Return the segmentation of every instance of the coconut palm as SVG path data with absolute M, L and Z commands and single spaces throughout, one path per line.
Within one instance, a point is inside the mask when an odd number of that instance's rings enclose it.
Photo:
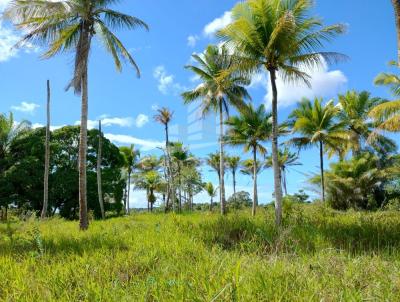
M 27 121 L 23 121 L 19 123 L 15 122 L 13 114 L 10 112 L 8 116 L 5 114 L 0 114 L 0 160 L 5 158 L 5 157 L 9 152 L 10 147 L 14 140 L 21 134 L 30 128 L 30 123 Z
M 149 28 L 142 20 L 108 8 L 117 1 L 111 0 L 65 0 L 61 1 L 43 0 L 12 0 L 5 11 L 4 16 L 14 24 L 19 29 L 23 31 L 24 35 L 19 44 L 28 43 L 36 43 L 43 44 L 48 48 L 43 55 L 44 58 L 50 58 L 62 52 L 73 51 L 75 55 L 73 78 L 66 88 L 73 88 L 75 93 L 82 95 L 81 112 L 81 129 L 79 149 L 79 192 L 80 214 L 80 226 L 82 230 L 88 229 L 86 168 L 87 148 L 88 93 L 88 71 L 89 55 L 93 38 L 97 36 L 111 55 L 118 71 L 122 68 L 121 60 L 127 60 L 135 69 L 139 77 L 139 69 L 129 52 L 111 30 L 120 28 L 134 29 L 140 27 Z
M 396 132 L 400 131 L 400 100 L 396 99 L 398 100 L 385 102 L 377 106 L 370 112 L 369 116 L 375 119 L 378 123 L 378 130 L 382 130 L 392 132 Z M 380 85 L 387 86 L 396 98 L 400 97 L 400 77 L 394 74 L 386 73 L 380 73 L 375 80 L 375 84 Z
M 395 16 L 395 20 L 397 32 L 397 36 L 398 52 L 398 64 L 400 64 L 400 0 L 392 0 L 393 8 L 394 6 Z
M 206 161 L 207 165 L 211 167 L 213 171 L 214 171 L 217 173 L 218 177 L 219 180 L 221 175 L 220 170 L 220 153 L 218 152 L 214 152 L 216 153 L 210 153 L 206 159 Z
M 209 182 L 204 185 L 204 190 L 206 191 L 210 198 L 210 211 L 212 211 L 213 205 L 213 198 L 216 196 L 218 188 L 215 188 L 213 184 L 210 182 Z
M 227 168 L 231 171 L 232 175 L 233 187 L 233 196 L 235 196 L 236 192 L 236 174 L 238 169 L 239 169 L 241 158 L 238 156 L 228 156 L 230 157 L 226 157 L 226 164 Z
M 224 173 L 225 164 L 224 163 L 224 144 L 222 138 L 224 134 L 224 115 L 229 112 L 229 107 L 232 106 L 239 108 L 243 105 L 243 101 L 250 98 L 245 87 L 250 84 L 249 79 L 233 71 L 234 59 L 226 47 L 209 46 L 202 55 L 195 54 L 192 56 L 199 66 L 187 66 L 185 67 L 200 77 L 202 83 L 192 90 L 182 94 L 185 104 L 193 103 L 196 99 L 201 101 L 201 111 L 204 117 L 211 111 L 219 112 L 220 128 L 220 192 L 221 214 L 225 214 L 225 196 Z
M 303 67 L 312 68 L 332 62 L 344 57 L 336 53 L 320 51 L 324 44 L 343 32 L 345 28 L 341 25 L 335 25 L 324 27 L 321 19 L 309 16 L 314 0 L 293 0 L 289 1 L 279 0 L 247 0 L 236 5 L 232 12 L 232 22 L 218 33 L 240 56 L 238 63 L 238 67 L 243 70 L 258 74 L 262 69 L 268 73 L 272 90 L 272 124 L 273 128 L 272 147 L 275 190 L 275 198 L 276 224 L 280 226 L 282 218 L 282 196 L 281 179 L 278 158 L 278 102 L 277 73 L 284 81 L 302 81 L 309 84 L 309 76 Z
M 131 147 L 125 147 L 127 146 L 120 147 L 120 151 L 124 158 L 124 168 L 126 169 L 127 173 L 127 178 L 126 193 L 127 198 L 125 198 L 124 203 L 125 212 L 129 215 L 129 206 L 130 196 L 131 180 L 132 174 L 138 163 L 138 160 L 140 156 L 140 151 L 135 149 L 134 145 L 129 146 Z
M 296 153 L 291 152 L 289 148 L 285 147 L 283 150 L 279 148 L 279 162 L 282 178 L 282 185 L 286 196 L 288 195 L 287 186 L 287 171 L 288 167 L 301 165 L 298 154 Z M 268 156 L 266 159 L 266 163 L 265 164 L 266 168 L 269 168 L 273 166 L 272 156 Z
M 162 179 L 158 171 L 148 171 L 141 174 L 136 183 L 138 188 L 146 190 L 146 194 L 149 207 L 148 209 L 149 209 L 152 213 L 154 204 L 155 203 L 157 199 L 155 195 L 156 192 L 162 189 L 163 184 Z
M 380 153 L 385 154 L 396 150 L 397 148 L 395 142 L 378 133 L 375 133 L 373 139 L 369 139 L 374 132 L 377 126 L 377 123 L 369 119 L 368 114 L 377 106 L 385 102 L 382 98 L 372 98 L 369 92 L 365 91 L 359 93 L 355 91 L 348 91 L 347 93 L 339 96 L 339 105 L 341 109 L 338 116 L 341 121 L 345 124 L 350 136 L 348 147 L 352 149 L 353 155 L 358 155 L 365 149 L 365 145 L 369 145 Z
M 324 161 L 324 150 L 328 148 L 331 150 L 335 150 L 339 147 L 347 144 L 349 139 L 349 135 L 345 128 L 346 124 L 338 120 L 338 115 L 340 111 L 340 106 L 335 106 L 332 100 L 323 106 L 322 99 L 315 98 L 313 104 L 310 100 L 306 99 L 299 103 L 297 108 L 291 113 L 290 117 L 293 128 L 293 132 L 301 136 L 293 138 L 288 142 L 300 148 L 304 148 L 318 145 L 320 152 L 321 197 L 321 201 L 325 201 Z
M 171 122 L 174 113 L 167 108 L 163 108 L 159 109 L 158 108 L 157 113 L 154 117 L 155 121 L 163 125 L 165 130 L 165 169 L 166 167 L 165 175 L 168 179 L 167 184 L 167 198 L 165 210 L 168 211 L 169 207 L 169 202 L 174 191 L 173 184 L 171 169 L 171 161 L 169 147 L 169 123 Z
M 227 143 L 234 146 L 243 146 L 244 152 L 252 152 L 253 162 L 254 165 L 253 170 L 253 206 L 252 211 L 253 217 L 256 213 L 256 208 L 258 205 L 257 178 L 257 152 L 264 156 L 267 150 L 262 144 L 272 138 L 272 127 L 271 114 L 266 112 L 264 105 L 260 105 L 256 110 L 251 103 L 240 109 L 240 115 L 231 117 L 225 122 L 228 127 L 228 130 L 226 138 Z

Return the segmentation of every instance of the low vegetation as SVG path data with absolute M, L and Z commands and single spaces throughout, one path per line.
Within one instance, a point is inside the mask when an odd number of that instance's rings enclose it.
M 222 301 L 322 301 L 358 301 L 375 300 L 400 301 L 400 217 L 397 212 L 388 211 L 371 213 L 337 212 L 320 205 L 291 203 L 285 204 L 283 226 L 279 231 L 275 228 L 273 207 L 260 208 L 255 218 L 251 217 L 249 209 L 230 213 L 225 217 L 209 212 L 197 212 L 189 214 L 133 214 L 127 217 L 92 222 L 89 231 L 80 233 L 75 223 L 53 218 L 43 222 L 32 219 L 24 222 L 14 219 L 0 226 L 0 299 L 6 301 Z

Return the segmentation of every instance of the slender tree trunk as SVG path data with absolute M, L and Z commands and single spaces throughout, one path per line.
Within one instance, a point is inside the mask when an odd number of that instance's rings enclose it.
M 257 162 L 257 151 L 255 146 L 253 149 L 253 162 L 254 160 L 253 167 L 253 199 L 252 216 L 254 216 L 256 215 L 256 211 L 258 204 L 258 199 L 257 180 L 257 169 L 258 171 Z
M 288 196 L 287 187 L 287 183 L 286 172 L 285 168 L 282 168 L 282 172 L 283 186 L 285 194 L 285 196 Z
M 101 168 L 102 158 L 102 129 L 101 120 L 99 120 L 99 141 L 97 159 L 97 176 L 98 194 L 99 202 L 101 213 L 102 219 L 105 219 L 104 203 L 103 199 L 102 188 L 102 172 Z
M 125 210 L 127 215 L 131 214 L 130 213 L 130 193 L 131 189 L 130 191 L 131 183 L 131 173 L 132 175 L 131 167 L 128 173 L 128 178 L 127 193 L 127 197 L 126 208 Z
M 126 182 L 124 190 L 124 198 L 123 196 L 124 204 L 124 211 L 126 215 L 127 201 L 127 188 L 128 184 Z
M 178 163 L 178 169 L 179 185 L 179 207 L 178 211 L 181 212 L 182 212 L 182 192 L 181 175 L 181 168 L 179 162 Z
M 45 149 L 45 161 L 44 182 L 44 195 L 43 206 L 41 215 L 41 219 L 45 219 L 47 215 L 48 205 L 48 193 L 49 183 L 50 149 L 50 105 L 51 97 L 50 82 L 51 81 L 47 80 L 47 123 L 46 128 Z
M 323 158 L 324 154 L 324 150 L 322 141 L 320 141 L 320 162 L 321 180 L 321 198 L 322 202 L 325 202 L 325 188 L 324 171 L 324 160 Z
M 212 211 L 213 207 L 213 197 L 211 197 L 210 204 L 210 211 Z
M 223 106 L 222 99 L 220 99 L 219 102 L 220 125 L 220 198 L 221 214 L 224 215 L 226 214 L 226 210 L 225 203 L 226 205 L 225 195 L 224 174 L 225 165 L 224 162 L 224 140 L 223 142 L 224 129 Z
M 235 169 L 232 170 L 233 183 L 233 187 L 234 197 L 236 194 L 236 173 Z
M 394 8 L 395 14 L 395 18 L 397 31 L 397 35 L 398 53 L 398 66 L 400 66 L 400 0 L 392 0 L 392 3 Z
M 280 226 L 282 222 L 282 199 L 281 174 L 278 156 L 278 108 L 277 104 L 278 100 L 278 93 L 276 83 L 276 69 L 269 69 L 270 77 L 273 95 L 272 100 L 272 133 L 273 131 L 272 140 L 272 153 L 274 177 L 275 206 L 275 213 L 276 225 Z
M 76 54 L 84 57 L 80 59 L 82 66 L 82 74 L 80 83 L 82 92 L 81 115 L 80 139 L 79 150 L 79 212 L 80 230 L 87 230 L 89 226 L 87 200 L 87 133 L 88 111 L 88 63 L 90 44 L 90 35 L 88 26 L 84 24 L 83 27 L 81 42 L 81 48 L 82 54 Z

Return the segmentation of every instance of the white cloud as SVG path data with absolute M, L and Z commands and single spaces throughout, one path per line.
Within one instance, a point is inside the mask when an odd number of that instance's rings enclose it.
M 335 70 L 329 71 L 328 65 L 325 62 L 321 67 L 313 70 L 308 70 L 304 69 L 311 77 L 310 84 L 311 82 L 311 88 L 303 83 L 285 83 L 279 75 L 278 75 L 277 79 L 278 97 L 279 107 L 287 107 L 297 103 L 303 98 L 310 98 L 319 97 L 328 98 L 333 97 L 345 87 L 347 83 L 347 78 L 343 72 L 339 70 Z M 267 94 L 265 97 L 266 103 L 270 106 L 272 99 L 272 91 L 270 81 L 268 80 Z M 262 85 L 263 82 L 266 83 L 266 77 L 264 76 L 253 78 L 254 87 L 258 85 Z
M 158 82 L 158 90 L 163 94 L 168 94 L 170 93 L 177 94 L 186 88 L 181 85 L 181 84 L 175 82 L 174 75 L 170 74 L 168 74 L 164 66 L 160 65 L 155 68 L 153 74 L 154 78 L 159 81 Z
M 136 118 L 135 123 L 136 127 L 141 128 L 149 122 L 149 118 L 148 116 L 143 114 L 139 114 Z
M 203 30 L 203 34 L 208 37 L 212 37 L 214 36 L 216 32 L 230 24 L 232 21 L 232 14 L 230 11 L 226 11 L 221 17 L 217 18 L 205 26 Z
M 197 42 L 199 39 L 200 38 L 196 35 L 190 35 L 187 39 L 187 45 L 190 47 L 194 48 L 196 46 Z
M 11 107 L 12 110 L 18 111 L 26 113 L 33 114 L 36 109 L 40 107 L 40 105 L 34 103 L 22 102 L 20 105 L 14 106 Z
M 164 146 L 164 142 L 155 141 L 153 140 L 145 140 L 141 139 L 131 136 L 125 135 L 105 134 L 106 139 L 107 138 L 114 143 L 127 145 L 132 144 L 143 147 L 141 149 L 141 150 L 146 151 L 154 150 L 154 149 L 163 147 Z
M 116 117 L 111 118 L 106 116 L 105 114 L 98 118 L 102 120 L 102 126 L 105 127 L 115 126 L 124 127 L 131 127 L 133 124 L 133 119 L 129 117 L 122 118 Z M 97 129 L 99 125 L 99 121 L 97 120 L 88 120 L 88 129 Z M 81 121 L 77 121 L 76 120 L 75 125 L 80 125 Z
M 153 104 L 151 107 L 152 110 L 155 111 L 156 111 L 160 108 L 158 104 Z

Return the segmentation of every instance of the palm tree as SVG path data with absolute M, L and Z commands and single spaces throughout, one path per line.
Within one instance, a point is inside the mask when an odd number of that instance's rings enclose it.
M 396 99 L 398 100 L 385 102 L 377 106 L 371 110 L 369 116 L 375 119 L 378 123 L 378 130 L 382 130 L 392 132 L 396 132 L 400 131 L 400 100 Z M 380 85 L 387 86 L 396 98 L 400 97 L 400 77 L 394 74 L 384 73 L 380 73 L 375 80 L 375 84 Z
M 156 192 L 160 190 L 163 185 L 161 177 L 158 171 L 148 171 L 143 173 L 140 177 L 137 182 L 137 187 L 146 190 L 147 194 L 147 199 L 149 207 L 148 209 L 152 212 L 153 210 L 154 203 L 155 203 L 157 199 L 155 195 Z
M 98 194 L 99 202 L 102 218 L 103 219 L 105 219 L 105 215 L 104 204 L 102 189 L 102 140 L 103 136 L 102 129 L 102 123 L 100 119 L 99 121 L 99 129 L 98 142 L 97 163 L 97 176 Z
M 216 195 L 218 188 L 214 188 L 214 185 L 210 182 L 209 182 L 204 185 L 205 192 L 206 191 L 210 198 L 210 211 L 212 211 L 213 203 L 213 199 Z
M 124 201 L 124 205 L 125 213 L 129 214 L 130 189 L 131 183 L 131 179 L 132 173 L 138 163 L 138 159 L 140 156 L 140 151 L 135 149 L 134 145 L 129 146 L 131 147 L 125 147 L 127 146 L 120 147 L 120 151 L 123 156 L 125 161 L 124 168 L 125 168 L 127 172 L 126 198 L 127 197 Z
M 271 114 L 266 112 L 264 105 L 260 105 L 257 109 L 254 109 L 253 105 L 249 104 L 242 108 L 239 116 L 230 117 L 226 122 L 228 128 L 228 132 L 226 138 L 227 143 L 234 146 L 244 146 L 244 152 L 252 152 L 253 158 L 253 202 L 252 215 L 255 216 L 258 203 L 257 180 L 257 152 L 264 156 L 267 150 L 262 144 L 272 138 L 272 129 Z
M 226 158 L 226 164 L 228 169 L 231 170 L 232 174 L 233 184 L 233 193 L 235 197 L 236 191 L 236 174 L 238 169 L 239 169 L 241 158 L 238 156 L 230 156 Z
M 290 152 L 289 148 L 285 147 L 283 150 L 279 148 L 279 164 L 281 172 L 282 178 L 282 184 L 286 196 L 288 195 L 287 186 L 287 171 L 288 167 L 301 165 L 302 164 L 298 161 L 299 157 L 297 153 Z M 266 161 L 265 165 L 267 169 L 273 166 L 272 157 L 273 156 L 266 157 Z
M 206 159 L 206 161 L 207 165 L 211 167 L 217 174 L 218 175 L 218 179 L 220 179 L 220 174 L 221 176 L 220 169 L 220 153 L 218 152 L 214 152 L 216 153 L 210 153 Z
M 302 136 L 293 138 L 288 142 L 300 148 L 309 147 L 315 145 L 319 145 L 320 155 L 321 194 L 321 201 L 325 201 L 324 161 L 324 151 L 325 147 L 334 150 L 348 143 L 349 137 L 348 133 L 345 129 L 346 125 L 338 120 L 338 115 L 340 111 L 340 107 L 334 105 L 332 100 L 325 105 L 322 104 L 322 99 L 315 98 L 314 103 L 307 99 L 303 99 L 303 101 L 299 103 L 297 108 L 290 115 L 293 132 L 297 133 Z
M 371 98 L 370 93 L 365 91 L 359 93 L 355 91 L 349 91 L 343 95 L 339 95 L 339 105 L 341 109 L 338 116 L 341 121 L 345 124 L 350 136 L 349 147 L 352 149 L 353 155 L 359 155 L 363 150 L 365 144 L 369 144 L 380 153 L 384 154 L 397 149 L 395 142 L 375 132 L 373 139 L 369 139 L 374 132 L 377 126 L 377 123 L 370 120 L 368 114 L 377 106 L 385 102 L 382 98 Z
M 44 183 L 44 191 L 43 206 L 41 214 L 41 219 L 45 219 L 47 215 L 48 203 L 49 181 L 50 159 L 50 105 L 51 97 L 50 82 L 51 81 L 47 80 L 47 101 L 46 112 L 47 120 L 46 127 L 45 150 L 45 160 Z
M 225 215 L 225 196 L 224 173 L 225 164 L 224 161 L 224 144 L 223 140 L 224 130 L 224 114 L 229 112 L 229 107 L 233 105 L 234 107 L 239 108 L 243 105 L 243 101 L 250 98 L 245 87 L 250 84 L 249 79 L 233 71 L 233 68 L 235 60 L 226 47 L 208 46 L 204 53 L 201 55 L 194 54 L 192 57 L 200 66 L 185 66 L 201 78 L 202 83 L 194 89 L 186 92 L 182 94 L 186 105 L 196 100 L 201 99 L 201 110 L 204 117 L 207 114 L 212 110 L 219 113 L 220 127 L 220 192 L 221 215 Z
M 392 3 L 394 8 L 395 14 L 395 18 L 397 33 L 398 52 L 398 64 L 400 64 L 400 0 L 392 0 Z
M 173 117 L 173 112 L 168 109 L 164 107 L 156 111 L 159 112 L 154 116 L 154 120 L 160 124 L 164 125 L 165 133 L 165 168 L 166 166 L 165 176 L 169 178 L 167 181 L 167 199 L 165 209 L 167 212 L 169 209 L 169 202 L 171 198 L 174 191 L 173 184 L 171 169 L 171 162 L 169 146 L 169 124 Z
M 13 113 L 10 112 L 8 116 L 4 114 L 0 114 L 0 160 L 5 158 L 9 151 L 10 147 L 16 138 L 23 133 L 29 129 L 31 125 L 28 121 L 23 121 L 17 124 L 14 119 Z
M 272 124 L 273 130 L 272 145 L 273 167 L 274 171 L 276 224 L 280 226 L 282 218 L 282 195 L 281 180 L 278 156 L 278 104 L 277 73 L 280 73 L 282 79 L 288 81 L 302 81 L 309 84 L 310 77 L 300 66 L 305 66 L 310 68 L 322 65 L 326 62 L 330 63 L 343 57 L 339 54 L 330 52 L 320 52 L 324 42 L 328 42 L 345 30 L 341 24 L 324 27 L 322 21 L 318 18 L 308 16 L 314 1 L 310 0 L 294 0 L 290 1 L 276 0 L 247 0 L 236 5 L 232 12 L 233 21 L 218 33 L 240 56 L 238 60 L 238 67 L 243 70 L 255 73 L 265 70 L 269 75 L 272 92 Z
M 116 11 L 108 8 L 117 1 L 111 0 L 65 0 L 61 1 L 41 0 L 12 0 L 3 15 L 19 29 L 24 31 L 25 33 L 20 43 L 39 42 L 48 46 L 48 50 L 43 54 L 43 58 L 50 58 L 62 52 L 75 51 L 75 61 L 73 77 L 67 88 L 73 88 L 75 93 L 82 96 L 81 113 L 81 120 L 79 152 L 79 192 L 80 214 L 80 229 L 85 231 L 88 227 L 86 167 L 87 149 L 88 92 L 88 66 L 91 43 L 94 36 L 98 37 L 112 56 L 118 71 L 122 68 L 121 60 L 127 60 L 136 70 L 138 77 L 140 74 L 139 69 L 129 52 L 111 30 L 124 28 L 133 29 L 140 27 L 149 28 L 142 20 Z

